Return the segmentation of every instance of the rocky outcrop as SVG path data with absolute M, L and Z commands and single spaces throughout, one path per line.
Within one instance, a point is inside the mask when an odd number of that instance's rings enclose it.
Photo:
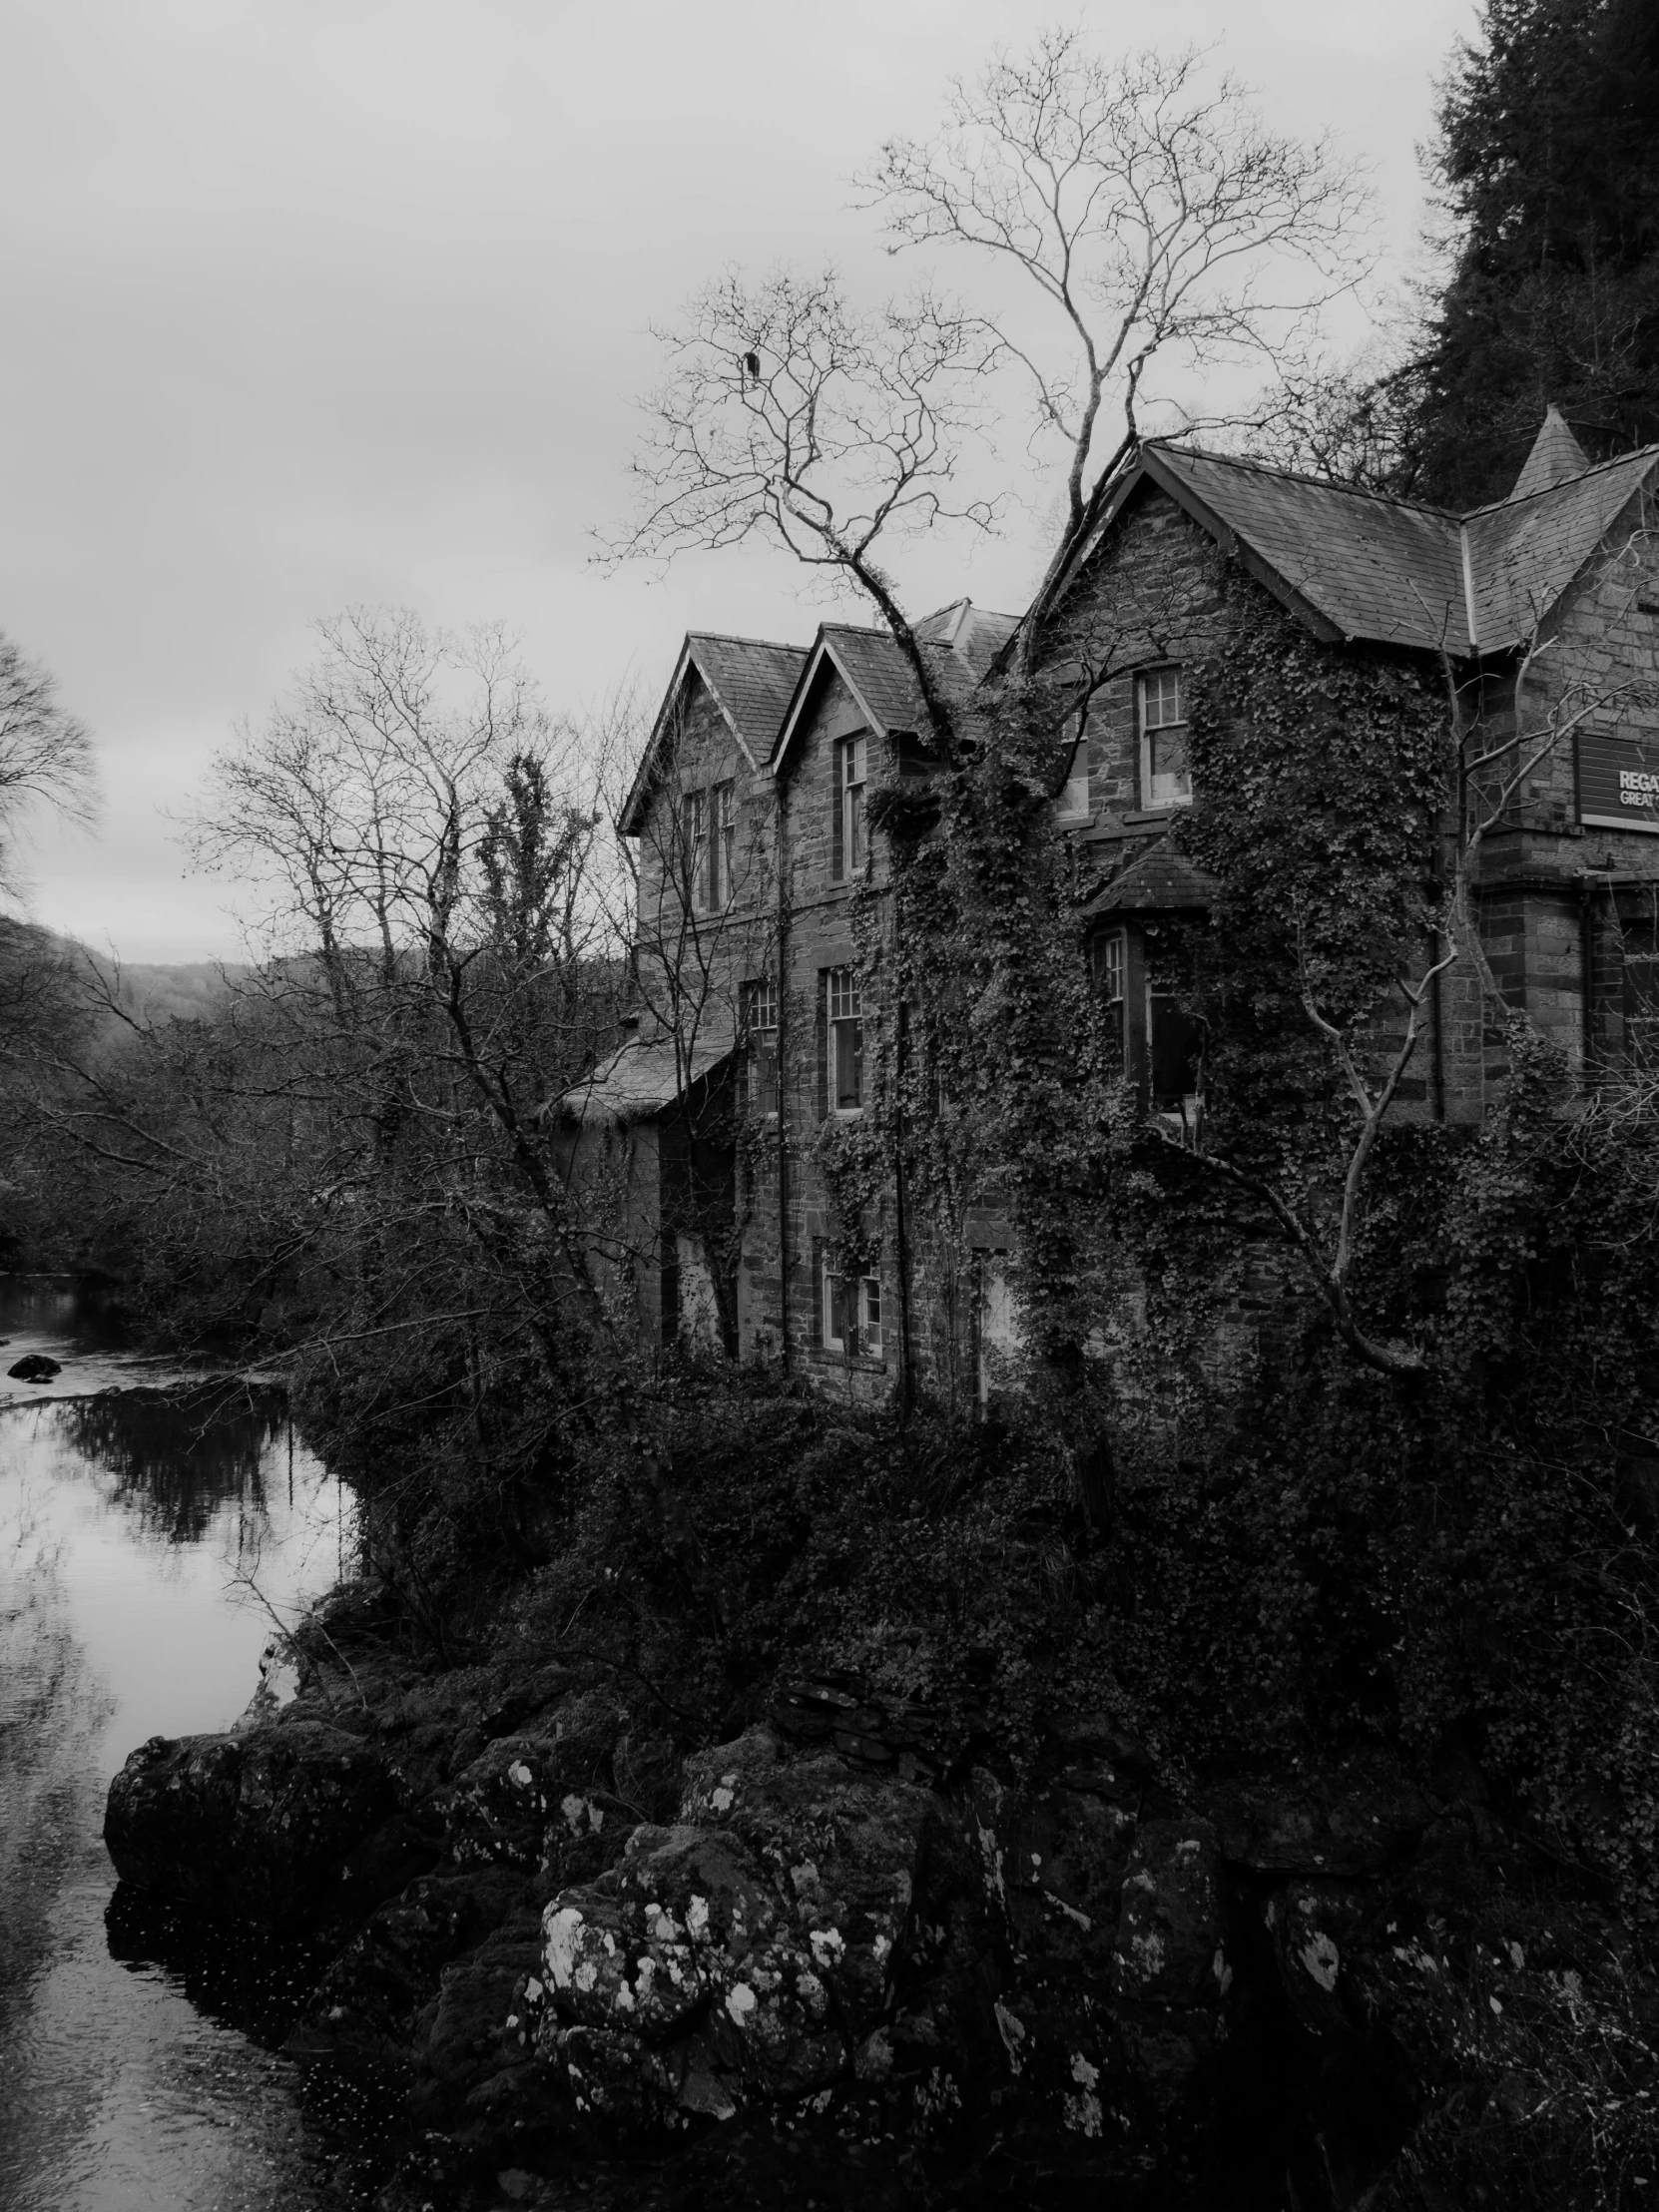
M 671 1794 L 665 1743 L 617 1735 L 614 1705 L 553 1667 L 505 1684 L 481 1671 L 411 1680 L 367 1662 L 331 1707 L 315 1693 L 232 1736 L 146 1744 L 112 1785 L 107 1836 L 123 1877 L 215 1914 L 307 1932 L 326 1959 L 291 2020 L 292 2056 L 400 2081 L 411 2148 L 406 2203 L 469 2203 L 470 2176 L 518 2175 L 528 2202 L 550 2162 L 644 2156 L 681 2161 L 690 2201 L 726 2201 L 734 2142 L 789 2202 L 790 2159 L 807 2145 L 826 2200 L 886 2205 L 902 2156 L 964 2206 L 996 2199 L 1210 2205 L 1240 2188 L 1241 2158 L 1274 2202 L 1287 2174 L 1304 2208 L 1417 2203 L 1388 2179 L 1427 2170 L 1436 2127 L 1525 2132 L 1550 2105 L 1546 2029 L 1639 2056 L 1648 2031 L 1616 2008 L 1623 1970 L 1614 1934 L 1589 1906 L 1573 1924 L 1536 1906 L 1537 1868 L 1496 1862 L 1489 1814 L 1427 1793 L 1374 1752 L 1311 1774 L 1214 1780 L 1178 1801 L 1159 1788 L 1145 1750 L 1101 1714 L 1052 1715 L 1035 1769 L 1021 1779 L 965 1759 L 963 1724 L 831 1678 L 786 1684 L 762 1726 L 687 1759 Z M 1639 2082 L 1620 2079 L 1605 2116 L 1643 2113 Z M 1485 2106 L 1467 2085 L 1477 2061 L 1499 2086 Z M 880 2183 L 851 2162 L 880 2145 Z

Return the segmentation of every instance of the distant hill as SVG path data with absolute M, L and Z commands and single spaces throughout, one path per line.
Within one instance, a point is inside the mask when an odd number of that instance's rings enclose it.
M 196 962 L 171 964 L 121 963 L 119 969 L 105 956 L 85 951 L 84 956 L 108 982 L 119 976 L 119 995 L 124 1008 L 138 1020 L 153 1023 L 174 1019 L 209 1019 L 223 1007 L 232 984 L 252 971 L 247 963 Z

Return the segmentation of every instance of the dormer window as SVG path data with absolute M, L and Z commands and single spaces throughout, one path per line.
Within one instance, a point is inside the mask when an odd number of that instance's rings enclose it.
M 1175 666 L 1146 671 L 1138 680 L 1141 740 L 1141 783 L 1143 807 L 1159 809 L 1189 805 L 1192 795 L 1187 746 L 1187 728 L 1181 670 Z

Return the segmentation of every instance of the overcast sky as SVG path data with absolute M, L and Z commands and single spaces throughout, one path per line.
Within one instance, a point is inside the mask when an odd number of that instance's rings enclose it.
M 721 266 L 837 260 L 852 286 L 873 294 L 890 282 L 870 219 L 850 206 L 849 172 L 893 132 L 926 133 L 950 75 L 1027 38 L 1046 14 L 1010 0 L 0 0 L 0 627 L 51 667 L 100 740 L 109 807 L 97 839 L 41 835 L 33 860 L 37 918 L 139 961 L 235 956 L 240 943 L 222 882 L 188 877 L 168 824 L 239 717 L 258 717 L 308 652 L 307 622 L 351 603 L 404 603 L 438 624 L 501 617 L 519 630 L 552 706 L 580 709 L 629 675 L 659 688 L 688 626 L 807 639 L 825 611 L 778 556 L 701 556 L 667 573 L 594 571 L 589 531 L 626 513 L 635 396 L 652 381 L 657 353 L 646 329 Z M 1105 49 L 1215 37 L 1281 129 L 1332 132 L 1375 167 L 1385 253 L 1403 269 L 1424 212 L 1413 146 L 1429 132 L 1433 80 L 1475 18 L 1469 0 L 1089 0 L 1057 14 L 1085 24 Z M 904 571 L 918 605 L 966 590 L 983 603 L 1016 608 L 1034 583 L 1035 530 L 1018 518 L 997 545 L 919 549 Z

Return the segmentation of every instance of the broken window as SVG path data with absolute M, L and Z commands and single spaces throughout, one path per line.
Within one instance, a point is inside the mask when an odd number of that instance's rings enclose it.
M 847 967 L 826 970 L 828 1041 L 829 1103 L 836 1113 L 860 1111 L 862 1104 L 862 1026 L 860 981 L 855 970 Z
M 751 1109 L 762 1115 L 775 1115 L 779 1110 L 779 1024 L 777 983 L 770 978 L 751 981 L 744 985 L 744 1022 L 748 1040 L 748 1093 Z
M 1139 679 L 1143 805 L 1150 809 L 1185 805 L 1191 802 L 1191 781 L 1188 762 L 1187 731 L 1181 671 L 1173 667 L 1148 671 Z
M 827 1256 L 822 1265 L 822 1339 L 825 1349 L 847 1356 L 879 1360 L 882 1355 L 881 1296 L 879 1278 L 873 1275 L 843 1276 L 833 1271 Z

